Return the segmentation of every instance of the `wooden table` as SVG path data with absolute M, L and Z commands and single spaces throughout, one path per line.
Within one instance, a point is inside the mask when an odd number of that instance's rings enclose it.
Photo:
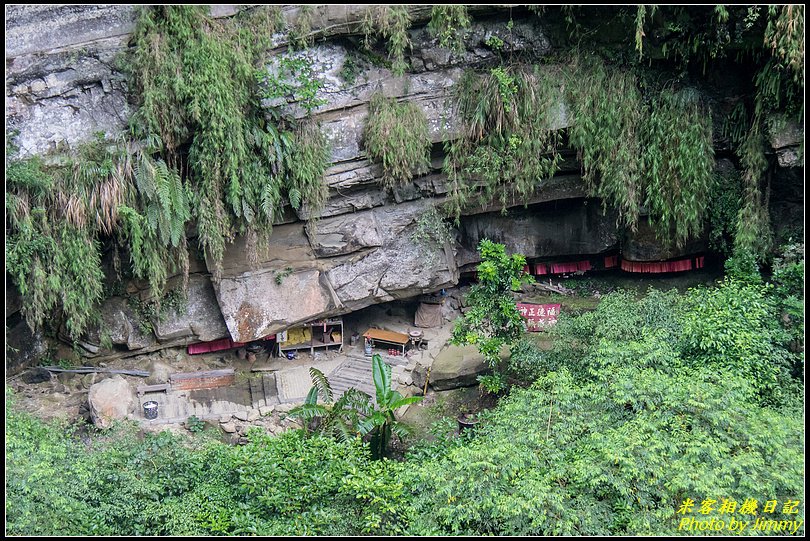
M 401 349 L 404 356 L 406 344 L 410 341 L 410 337 L 406 334 L 373 328 L 367 330 L 363 335 L 363 337 L 371 341 L 373 348 L 374 342 L 380 342 L 386 344 L 394 345 Z

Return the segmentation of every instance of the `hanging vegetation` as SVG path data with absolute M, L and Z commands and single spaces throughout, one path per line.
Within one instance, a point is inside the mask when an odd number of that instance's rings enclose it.
M 649 212 L 652 225 L 662 238 L 672 237 L 679 246 L 690 238 L 698 237 L 703 230 L 708 198 L 714 178 L 714 158 L 711 115 L 694 94 L 684 91 L 676 92 L 666 88 L 652 100 L 643 133 L 642 160 L 644 174 L 645 194 L 644 202 Z
M 736 62 L 753 66 L 755 70 L 750 96 L 741 96 L 724 120 L 722 133 L 729 139 L 743 169 L 742 184 L 744 199 L 736 219 L 735 252 L 746 251 L 762 261 L 771 249 L 773 233 L 769 223 L 767 206 L 770 182 L 765 175 L 768 165 L 765 155 L 765 133 L 775 133 L 787 120 L 802 121 L 804 105 L 804 5 L 785 5 L 781 6 L 715 6 L 710 13 L 685 7 L 660 6 L 655 20 L 645 16 L 640 6 L 637 11 L 637 49 L 641 52 L 641 42 L 646 35 L 644 25 L 651 21 L 658 26 L 648 34 L 655 37 L 649 40 L 666 58 L 678 61 L 684 76 L 692 63 L 701 65 L 704 74 L 711 62 L 736 54 Z
M 219 269 L 226 243 L 234 234 L 233 218 L 250 223 L 250 210 L 255 210 L 259 202 L 248 198 L 246 170 L 263 171 L 262 177 L 276 182 L 271 167 L 278 166 L 278 155 L 267 159 L 258 146 L 265 137 L 275 139 L 272 131 L 256 136 L 254 128 L 264 129 L 255 88 L 254 70 L 258 61 L 256 39 L 245 31 L 233 31 L 207 17 L 202 6 L 163 6 L 143 10 L 134 34 L 136 46 L 133 61 L 133 79 L 140 106 L 132 120 L 145 136 L 157 136 L 163 142 L 168 161 L 178 163 L 180 145 L 189 144 L 189 186 L 192 190 L 200 243 L 205 253 Z
M 408 64 L 405 58 L 405 51 L 412 46 L 408 32 L 411 25 L 411 18 L 407 6 L 401 5 L 378 5 L 369 7 L 366 11 L 360 28 L 364 35 L 364 44 L 367 50 L 371 48 L 372 38 L 381 37 L 387 40 L 388 49 L 392 64 L 391 69 L 395 75 L 402 76 L 408 68 Z
M 77 339 L 95 317 L 102 295 L 101 242 L 114 249 L 117 262 L 119 243 L 132 260 L 129 275 L 149 281 L 151 295 L 159 302 L 168 277 L 179 271 L 187 278 L 189 263 L 186 226 L 195 220 L 199 244 L 218 273 L 226 244 L 236 233 L 247 236 L 248 258 L 253 260 L 270 231 L 286 194 L 296 207 L 303 203 L 316 215 L 328 194 L 322 180 L 330 149 L 319 129 L 307 122 L 296 128 L 293 122 L 275 117 L 275 123 L 267 121 L 261 108 L 256 76 L 259 60 L 279 18 L 273 10 L 262 8 L 248 11 L 249 24 L 233 25 L 211 19 L 201 6 L 158 6 L 142 9 L 133 38 L 135 45 L 131 60 L 131 82 L 139 107 L 130 120 L 132 141 L 99 139 L 60 158 L 61 165 L 45 166 L 40 159 L 20 160 L 11 159 L 6 166 L 8 215 L 7 270 L 23 296 L 23 314 L 32 327 L 43 324 L 58 307 L 63 311 L 68 332 Z M 258 35 L 246 29 L 262 28 Z
M 424 174 L 429 170 L 431 143 L 427 120 L 421 108 L 411 102 L 399 102 L 394 98 L 386 98 L 382 93 L 377 93 L 371 98 L 364 136 L 366 152 L 371 159 L 381 163 L 383 170 L 383 185 L 387 188 L 393 188 L 407 183 L 416 175 Z
M 578 57 L 555 72 L 522 66 L 498 66 L 483 74 L 467 73 L 457 86 L 457 109 L 461 124 L 461 137 L 446 144 L 445 172 L 448 176 L 448 213 L 457 220 L 466 207 L 496 203 L 503 209 L 526 202 L 542 184 L 557 172 L 561 159 L 558 150 L 563 138 L 559 110 L 553 106 L 563 98 L 559 80 L 563 81 L 571 118 L 567 142 L 577 150 L 589 194 L 618 209 L 624 225 L 634 228 L 644 211 L 662 240 L 680 244 L 701 231 L 714 168 L 711 117 L 692 92 L 664 89 L 645 99 L 634 74 L 615 67 L 609 68 L 597 57 Z
M 645 195 L 642 177 L 642 124 L 645 114 L 642 96 L 636 78 L 624 70 L 608 70 L 602 61 L 592 57 L 576 58 L 568 77 L 568 89 L 573 119 L 569 134 L 570 145 L 577 149 L 583 168 L 583 177 L 592 195 L 617 208 L 625 223 L 632 225 L 637 223 Z
M 59 322 L 51 317 L 55 309 L 61 306 L 66 317 L 64 323 L 69 336 L 76 340 L 96 317 L 96 307 L 102 296 L 104 275 L 101 269 L 100 248 L 95 236 L 112 228 L 115 222 L 116 206 L 128 194 L 110 160 L 97 164 L 80 166 L 75 163 L 60 167 L 47 167 L 38 157 L 25 160 L 9 160 L 6 169 L 6 209 L 7 215 L 6 270 L 21 293 L 23 315 L 32 330 L 47 323 L 56 331 Z M 9 154 L 13 156 L 17 149 L 11 148 Z
M 743 202 L 737 217 L 734 249 L 737 254 L 744 252 L 760 257 L 772 247 L 772 230 L 767 208 L 767 191 L 764 195 L 760 190 L 759 183 L 769 165 L 764 153 L 765 143 L 763 135 L 757 130 L 752 129 L 743 144 L 738 151 L 742 159 L 743 171 L 742 177 L 743 185 Z
M 804 87 L 805 48 L 804 39 L 804 5 L 788 5 L 776 6 L 768 6 L 769 19 L 765 30 L 764 39 L 765 46 L 771 50 L 775 57 L 779 59 L 780 63 L 791 70 L 795 82 Z
M 211 19 L 199 6 L 162 6 L 144 11 L 136 30 L 133 76 L 141 107 L 132 120 L 140 136 L 154 138 L 162 142 L 162 152 L 168 164 L 178 166 L 181 161 L 181 147 L 188 144 L 188 176 L 186 185 L 191 193 L 191 216 L 196 220 L 200 246 L 213 265 L 215 275 L 220 271 L 226 243 L 237 233 L 248 235 L 249 259 L 256 260 L 257 240 L 270 234 L 273 221 L 285 190 L 290 190 L 290 200 L 322 204 L 324 198 L 320 175 L 325 167 L 322 152 L 295 146 L 301 140 L 293 134 L 288 122 L 277 119 L 276 125 L 266 121 L 256 81 L 268 79 L 259 65 L 279 18 L 272 9 L 260 8 L 249 13 L 254 20 L 231 25 Z M 304 105 L 318 103 L 312 95 Z M 299 75 L 297 66 L 286 66 Z M 295 85 L 302 86 L 299 76 Z
M 320 125 L 312 121 L 304 121 L 296 128 L 294 136 L 295 144 L 291 162 L 296 166 L 290 168 L 288 194 L 291 205 L 296 209 L 303 205 L 307 208 L 309 216 L 317 217 L 328 197 L 328 188 L 323 179 L 325 169 L 330 162 L 330 149 L 329 144 L 321 129 Z
M 464 48 L 464 39 L 467 29 L 469 29 L 471 22 L 466 5 L 436 5 L 432 8 L 430 21 L 428 24 L 428 28 L 431 33 L 439 38 L 439 45 L 450 49 L 455 52 L 463 52 Z
M 575 63 L 567 81 L 574 121 L 569 131 L 570 143 L 578 152 L 583 164 L 584 178 L 592 195 L 617 208 L 625 225 L 634 229 L 639 219 L 643 206 L 649 214 L 649 219 L 660 239 L 665 242 L 672 241 L 679 245 L 702 231 L 707 200 L 713 178 L 714 160 L 711 117 L 693 92 L 664 89 L 644 100 L 637 79 L 631 73 L 615 68 L 609 69 L 599 60 L 587 59 Z
M 447 210 L 457 221 L 465 208 L 478 204 L 483 207 L 495 201 L 505 210 L 507 206 L 524 201 L 531 196 L 540 185 L 557 171 L 561 158 L 557 151 L 563 134 L 554 128 L 553 103 L 561 97 L 553 76 L 524 66 L 499 66 L 480 75 L 468 70 L 459 83 L 456 92 L 457 109 L 462 125 L 460 138 L 446 145 L 445 171 L 448 175 L 449 187 Z

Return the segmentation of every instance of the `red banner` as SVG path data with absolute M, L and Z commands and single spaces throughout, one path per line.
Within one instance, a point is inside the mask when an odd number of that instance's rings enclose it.
M 517 307 L 522 316 L 526 319 L 527 329 L 530 332 L 538 332 L 555 324 L 560 312 L 560 304 L 539 304 L 517 303 Z

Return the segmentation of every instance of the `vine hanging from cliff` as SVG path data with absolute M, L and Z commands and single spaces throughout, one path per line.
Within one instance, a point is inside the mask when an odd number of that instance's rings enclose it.
M 393 188 L 407 183 L 416 175 L 423 174 L 429 171 L 431 143 L 427 120 L 422 109 L 412 102 L 399 102 L 394 98 L 386 98 L 382 93 L 377 93 L 371 98 L 364 136 L 366 152 L 371 159 L 381 163 L 383 170 L 383 185 L 387 188 Z
M 632 73 L 617 67 L 609 68 L 597 57 L 576 56 L 571 62 L 557 67 L 497 66 L 482 74 L 468 72 L 458 84 L 456 105 L 461 124 L 460 138 L 446 144 L 445 172 L 448 176 L 448 213 L 457 219 L 465 208 L 498 204 L 502 209 L 527 202 L 540 186 L 558 171 L 561 158 L 557 150 L 563 139 L 564 113 L 558 105 L 564 98 L 569 106 L 568 143 L 577 150 L 589 194 L 618 209 L 624 225 L 634 229 L 644 213 L 662 240 L 681 244 L 702 230 L 708 192 L 714 179 L 711 117 L 692 91 L 663 88 L 643 97 L 639 82 Z
M 236 233 L 247 235 L 251 261 L 269 232 L 287 193 L 296 205 L 303 201 L 317 214 L 326 194 L 322 179 L 329 155 L 323 136 L 310 129 L 295 130 L 295 123 L 271 113 L 269 121 L 261 107 L 256 74 L 261 57 L 278 17 L 273 11 L 262 8 L 245 11 L 252 22 L 239 25 L 211 19 L 199 6 L 159 6 L 142 8 L 134 35 L 130 82 L 140 107 L 130 120 L 130 140 L 109 140 L 100 133 L 98 139 L 65 155 L 49 157 L 47 166 L 40 159 L 19 160 L 12 157 L 7 163 L 7 270 L 22 294 L 23 313 L 32 329 L 45 323 L 61 307 L 68 333 L 76 340 L 96 318 L 103 293 L 102 246 L 113 251 L 117 262 L 119 247 L 132 259 L 128 274 L 148 281 L 153 297 L 159 300 L 168 277 L 178 272 L 188 275 L 187 225 L 195 220 L 199 243 L 217 271 L 221 266 L 225 243 Z
M 140 106 L 132 121 L 136 135 L 142 138 L 152 137 L 162 142 L 162 154 L 169 165 L 181 166 L 183 149 L 188 148 L 186 185 L 191 193 L 191 217 L 196 220 L 199 242 L 218 275 L 226 245 L 236 233 L 265 237 L 269 234 L 285 189 L 301 187 L 294 171 L 322 169 L 321 164 L 292 163 L 303 156 L 315 159 L 317 154 L 298 150 L 289 122 L 268 121 L 261 106 L 258 82 L 267 77 L 260 64 L 278 20 L 273 11 L 264 7 L 248 11 L 246 17 L 260 18 L 252 22 L 238 21 L 234 24 L 212 19 L 199 6 L 158 6 L 143 10 L 134 36 L 136 46 L 133 63 L 134 86 Z M 316 181 L 306 184 L 312 192 L 301 195 L 316 202 L 323 190 Z M 260 243 L 249 242 L 249 249 L 255 249 Z M 249 254 L 254 261 L 256 254 Z
M 361 26 L 361 30 L 364 34 L 364 43 L 366 48 L 370 50 L 373 37 L 381 36 L 387 40 L 388 49 L 392 63 L 391 68 L 394 75 L 401 76 L 408 68 L 408 64 L 405 58 L 405 52 L 412 46 L 408 31 L 411 25 L 411 17 L 407 6 L 401 5 L 379 5 L 370 7 L 366 11 Z
M 650 221 L 661 237 L 671 235 L 680 246 L 688 239 L 697 237 L 702 233 L 709 195 L 714 181 L 714 158 L 711 115 L 706 106 L 702 104 L 696 94 L 687 90 L 675 91 L 665 88 L 650 101 L 648 118 L 644 126 L 643 139 L 643 166 L 646 192 L 644 202 L 648 210 Z
M 504 210 L 510 205 L 526 201 L 542 183 L 552 177 L 558 169 L 561 158 L 557 151 L 563 133 L 555 128 L 554 101 L 560 99 L 560 93 L 553 74 L 526 66 L 497 66 L 484 73 L 466 72 L 459 83 L 455 94 L 458 114 L 461 122 L 461 133 L 459 138 L 447 144 L 444 170 L 448 175 L 449 191 L 446 209 L 457 222 L 464 209 L 476 204 L 484 207 L 495 202 Z
M 748 64 L 755 70 L 750 95 L 740 95 L 724 119 L 723 132 L 729 139 L 743 169 L 742 178 L 743 201 L 736 219 L 735 252 L 749 252 L 762 260 L 770 250 L 772 233 L 767 211 L 769 183 L 766 172 L 769 168 L 764 151 L 766 133 L 772 134 L 788 121 L 802 122 L 804 107 L 804 5 L 766 6 L 740 6 L 728 5 L 698 9 L 670 6 L 659 6 L 656 19 L 645 18 L 642 7 L 638 8 L 637 28 L 638 50 L 645 35 L 643 28 L 648 21 L 655 25 L 647 41 L 665 57 L 677 59 L 684 75 L 694 63 L 701 64 L 704 74 L 710 62 L 735 54 L 737 63 Z
M 132 201 L 134 191 L 129 183 L 124 162 L 99 150 L 101 144 L 96 141 L 80 160 L 75 158 L 58 166 L 48 166 L 38 157 L 22 160 L 15 158 L 16 148 L 7 149 L 10 157 L 6 169 L 6 209 L 7 215 L 6 270 L 21 293 L 22 313 L 32 330 L 49 323 L 57 331 L 58 320 L 53 317 L 56 309 L 62 307 L 67 334 L 77 340 L 88 325 L 98 319 L 97 307 L 102 297 L 104 275 L 101 266 L 99 235 L 109 235 L 116 226 L 119 205 Z
M 569 138 L 571 146 L 577 149 L 583 168 L 583 177 L 591 195 L 601 198 L 605 205 L 610 204 L 618 209 L 625 224 L 633 225 L 637 223 L 645 196 L 642 175 L 642 124 L 645 113 L 642 96 L 636 79 L 628 71 L 608 69 L 597 57 L 584 56 L 575 58 L 569 74 L 567 88 L 572 111 L 572 125 L 569 129 Z
M 330 161 L 330 148 L 327 140 L 323 133 L 319 124 L 310 120 L 299 124 L 294 133 L 295 146 L 291 162 L 296 165 L 290 169 L 288 192 L 291 205 L 296 209 L 303 205 L 307 207 L 307 215 L 315 217 L 320 213 L 328 197 L 328 187 L 323 181 L 325 169 Z
M 471 22 L 466 5 L 437 5 L 432 8 L 430 21 L 428 25 L 429 32 L 438 37 L 440 46 L 448 48 L 455 52 L 463 52 L 464 48 L 464 39 L 467 29 L 469 29 Z
M 569 137 L 571 145 L 577 149 L 583 166 L 583 176 L 591 194 L 618 209 L 625 225 L 634 230 L 644 208 L 652 226 L 661 240 L 679 245 L 702 231 L 709 192 L 713 181 L 714 159 L 711 116 L 696 94 L 686 89 L 675 91 L 670 88 L 655 90 L 645 99 L 642 95 L 637 79 L 632 73 L 615 67 L 610 69 L 600 60 L 586 58 L 575 61 L 567 81 L 573 116 Z

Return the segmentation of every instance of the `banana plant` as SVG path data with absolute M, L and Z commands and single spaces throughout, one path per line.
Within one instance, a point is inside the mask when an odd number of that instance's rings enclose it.
M 316 432 L 333 436 L 341 442 L 355 437 L 363 436 L 358 429 L 361 416 L 369 415 L 372 411 L 371 398 L 365 393 L 353 388 L 348 389 L 338 400 L 334 402 L 334 395 L 327 377 L 315 367 L 311 367 L 309 371 L 313 384 L 303 404 L 293 409 L 289 413 L 290 417 L 301 419 L 305 424 L 305 428 L 308 433 Z M 318 404 L 319 397 L 323 400 L 324 404 Z
M 393 435 L 403 438 L 411 432 L 408 426 L 396 420 L 395 412 L 398 408 L 420 401 L 422 397 L 404 397 L 397 391 L 391 390 L 391 367 L 384 363 L 379 353 L 372 356 L 372 372 L 376 395 L 376 404 L 372 404 L 372 398 L 367 394 L 354 388 L 348 389 L 337 401 L 333 401 L 334 397 L 329 381 L 321 371 L 313 367 L 309 370 L 313 384 L 303 404 L 291 410 L 289 416 L 303 420 L 308 433 L 316 432 L 333 436 L 342 441 L 355 437 L 369 437 L 373 457 L 379 459 L 383 457 Z M 318 403 L 319 398 L 323 399 L 323 404 Z
M 373 380 L 376 392 L 376 404 L 373 410 L 365 418 L 361 419 L 358 426 L 360 434 L 364 436 L 370 434 L 371 451 L 374 458 L 381 459 L 384 455 L 393 434 L 401 438 L 409 434 L 410 430 L 408 426 L 396 420 L 395 411 L 400 407 L 420 401 L 423 397 L 404 397 L 397 391 L 391 389 L 391 369 L 389 365 L 385 364 L 379 354 L 374 354 L 372 360 Z

